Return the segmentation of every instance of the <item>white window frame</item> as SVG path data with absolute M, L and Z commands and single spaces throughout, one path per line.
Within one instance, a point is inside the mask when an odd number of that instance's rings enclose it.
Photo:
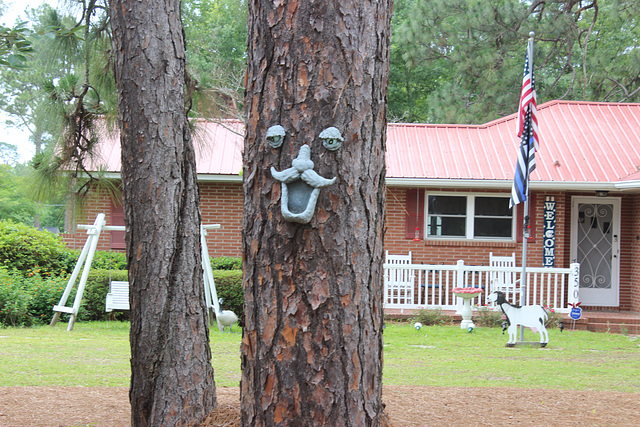
M 516 227 L 517 213 L 515 207 L 512 210 L 512 229 L 510 238 L 498 237 L 474 237 L 475 227 L 475 201 L 476 197 L 495 197 L 508 199 L 510 195 L 506 193 L 482 193 L 460 192 L 431 192 L 425 191 L 424 204 L 424 219 L 423 227 L 425 240 L 462 240 L 489 241 L 516 242 Z M 450 236 L 434 236 L 428 235 L 429 213 L 429 196 L 443 196 L 466 197 L 466 211 L 465 226 L 466 234 L 464 237 Z

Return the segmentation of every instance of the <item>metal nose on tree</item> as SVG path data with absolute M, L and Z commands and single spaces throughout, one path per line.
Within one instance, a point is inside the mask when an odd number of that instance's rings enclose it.
M 310 222 L 313 215 L 319 194 L 321 188 L 335 183 L 337 178 L 328 179 L 321 176 L 314 170 L 314 162 L 310 159 L 311 153 L 310 146 L 305 144 L 301 147 L 297 158 L 292 161 L 292 167 L 279 172 L 275 168 L 271 167 L 271 173 L 274 178 L 282 183 L 281 212 L 284 218 L 289 221 L 305 224 Z

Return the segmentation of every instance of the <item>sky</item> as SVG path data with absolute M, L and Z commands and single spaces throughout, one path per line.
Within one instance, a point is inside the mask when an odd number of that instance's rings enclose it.
M 0 141 L 8 143 L 17 146 L 20 158 L 19 162 L 24 162 L 30 160 L 34 153 L 34 146 L 28 139 L 29 135 L 28 132 L 13 128 L 7 128 L 4 124 L 7 117 L 0 111 Z M 5 0 L 4 2 L 7 7 L 6 11 L 0 18 L 0 22 L 6 26 L 13 26 L 16 20 L 19 16 L 23 18 L 25 17 L 24 9 L 29 8 L 35 8 L 44 3 L 48 3 L 54 6 L 58 6 L 57 0 Z

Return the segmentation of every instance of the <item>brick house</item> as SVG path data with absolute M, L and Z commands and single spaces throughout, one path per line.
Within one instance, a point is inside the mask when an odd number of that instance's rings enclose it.
M 574 258 L 581 264 L 581 299 L 587 308 L 640 312 L 640 104 L 552 101 L 539 106 L 540 150 L 536 157 L 537 167 L 531 177 L 531 237 L 528 242 L 528 267 L 552 266 L 567 267 Z M 471 265 L 487 265 L 490 255 L 515 255 L 521 265 L 522 239 L 522 204 L 513 213 L 508 207 L 519 140 L 515 135 L 515 114 L 481 125 L 389 124 L 387 140 L 387 230 L 385 236 L 385 249 L 394 254 L 412 254 L 413 263 L 436 264 L 454 264 L 460 259 Z M 196 143 L 203 223 L 219 223 L 223 228 L 209 233 L 208 242 L 211 256 L 241 256 L 242 195 L 241 156 L 243 141 L 241 124 L 234 122 L 201 124 Z M 122 207 L 102 193 L 96 193 L 86 202 L 80 223 L 92 223 L 98 212 L 105 212 L 108 225 L 123 225 Z M 105 140 L 101 162 L 115 179 L 119 177 L 120 151 L 116 136 Z M 123 250 L 123 237 L 112 232 L 112 236 L 101 240 L 98 250 Z M 64 238 L 69 247 L 81 248 L 85 240 L 85 233 L 65 233 Z M 322 205 L 322 192 L 317 206 Z

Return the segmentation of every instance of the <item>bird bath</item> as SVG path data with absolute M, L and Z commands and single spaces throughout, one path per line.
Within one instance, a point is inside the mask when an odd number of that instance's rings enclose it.
M 475 328 L 475 325 L 472 321 L 472 310 L 470 302 L 472 298 L 474 298 L 481 294 L 484 291 L 482 289 L 473 287 L 467 287 L 463 288 L 456 288 L 452 289 L 452 293 L 458 297 L 463 299 L 463 305 L 460 311 L 462 318 L 461 325 L 461 329 Z

